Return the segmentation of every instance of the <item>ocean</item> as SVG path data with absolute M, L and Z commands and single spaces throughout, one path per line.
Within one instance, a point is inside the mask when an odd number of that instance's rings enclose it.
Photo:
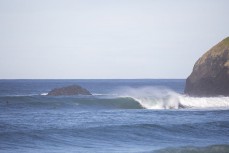
M 204 98 L 190 97 L 183 94 L 185 83 L 185 79 L 157 79 L 123 80 L 118 80 L 0 80 L 0 153 L 39 153 L 43 152 L 48 153 L 229 153 L 229 97 L 212 97 Z M 47 96 L 47 93 L 54 88 L 63 87 L 70 85 L 79 85 L 89 90 L 93 94 L 90 96 L 56 96 L 58 97 Z

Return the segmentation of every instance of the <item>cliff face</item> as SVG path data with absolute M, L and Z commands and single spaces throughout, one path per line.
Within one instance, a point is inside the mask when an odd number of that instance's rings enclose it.
M 208 51 L 196 62 L 194 66 L 193 71 L 190 76 L 186 79 L 185 93 L 192 96 L 218 96 L 220 95 L 229 96 L 229 37 L 228 37 L 222 41 Z

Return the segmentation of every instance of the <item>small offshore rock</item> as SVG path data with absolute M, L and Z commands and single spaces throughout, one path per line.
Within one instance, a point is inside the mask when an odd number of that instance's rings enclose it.
M 78 85 L 73 85 L 69 86 L 60 88 L 56 88 L 50 91 L 47 95 L 50 96 L 63 96 L 78 95 L 92 95 L 88 90 Z

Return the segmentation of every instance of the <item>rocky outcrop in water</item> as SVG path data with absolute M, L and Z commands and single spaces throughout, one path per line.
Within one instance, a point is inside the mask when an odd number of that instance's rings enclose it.
M 76 85 L 73 85 L 69 86 L 60 88 L 56 88 L 52 90 L 48 93 L 48 96 L 62 96 L 77 95 L 93 95 L 86 89 L 81 87 L 81 86 Z
M 228 37 L 216 45 L 208 51 L 196 62 L 194 66 L 193 71 L 190 76 L 186 79 L 185 93 L 192 96 L 218 96 L 222 95 L 225 96 L 229 96 L 229 37 Z

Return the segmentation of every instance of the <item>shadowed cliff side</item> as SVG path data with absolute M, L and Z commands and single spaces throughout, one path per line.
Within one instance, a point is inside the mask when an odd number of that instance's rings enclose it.
M 221 95 L 225 96 L 229 96 L 229 37 L 227 37 L 204 54 L 195 64 L 192 72 L 190 76 L 186 79 L 185 93 L 192 96 L 217 96 Z

